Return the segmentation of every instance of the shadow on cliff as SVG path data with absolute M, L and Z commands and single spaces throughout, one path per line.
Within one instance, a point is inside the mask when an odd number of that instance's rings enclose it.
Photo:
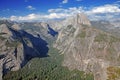
M 48 57 L 48 51 L 49 49 L 47 45 L 49 44 L 39 36 L 41 35 L 39 35 L 36 37 L 29 33 L 23 30 L 20 30 L 18 31 L 11 28 L 9 28 L 13 35 L 12 38 L 20 41 L 23 45 L 24 52 L 23 50 L 24 54 L 23 52 L 24 56 L 24 60 L 25 59 L 21 65 L 23 67 L 27 62 L 33 58 L 37 57 L 41 58 L 46 57 Z M 17 55 L 17 50 L 16 53 Z
M 54 30 L 48 25 L 48 31 L 49 29 L 48 34 L 49 34 L 53 36 L 54 38 L 57 34 L 58 36 L 58 32 Z

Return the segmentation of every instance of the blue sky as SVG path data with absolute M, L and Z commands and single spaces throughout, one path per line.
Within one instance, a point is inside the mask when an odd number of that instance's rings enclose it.
M 13 20 L 33 20 L 50 19 L 59 18 L 63 18 L 74 15 L 74 14 L 81 13 L 81 12 L 86 14 L 87 15 L 92 19 L 99 18 L 99 20 L 101 16 L 105 18 L 107 18 L 106 15 L 107 13 L 108 17 L 114 18 L 117 14 L 117 17 L 120 17 L 120 0 L 0 0 L 0 18 L 3 19 L 3 18 Z M 103 15 L 105 16 L 102 16 Z

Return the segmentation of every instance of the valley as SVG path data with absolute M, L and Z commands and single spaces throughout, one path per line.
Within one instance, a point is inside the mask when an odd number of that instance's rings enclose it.
M 1 62 L 0 69 L 0 80 L 54 80 L 106 80 L 119 80 L 119 75 L 120 51 L 120 40 L 119 36 L 116 36 L 120 33 L 116 33 L 106 26 L 112 26 L 107 22 L 103 24 L 100 22 L 92 22 L 82 13 L 67 18 L 63 20 L 58 21 L 38 22 L 16 22 L 5 20 L 1 20 L 0 23 L 0 44 L 0 57 L 0 64 Z M 114 30 L 116 29 L 115 27 Z

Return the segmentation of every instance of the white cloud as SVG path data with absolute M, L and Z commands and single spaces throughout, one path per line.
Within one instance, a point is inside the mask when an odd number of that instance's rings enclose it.
M 65 14 L 61 13 L 51 13 L 48 15 L 46 15 L 42 18 L 49 19 L 56 19 L 59 18 L 57 19 L 68 17 L 70 15 L 63 13 Z
M 85 13 L 89 16 L 89 19 L 94 20 L 102 20 L 100 19 L 104 20 L 102 19 L 107 20 L 108 20 L 116 18 L 116 19 L 119 18 L 120 18 L 120 10 L 119 5 L 113 5 L 115 4 L 111 5 L 107 5 L 95 7 L 89 10 L 84 12 Z
M 37 20 L 39 17 L 39 15 L 33 14 L 28 14 L 30 15 L 22 16 L 12 16 L 11 15 L 10 20 L 15 21 L 28 21 L 26 20 L 30 21 Z
M 9 19 L 12 21 L 37 21 L 49 19 L 57 19 L 64 18 L 69 16 L 71 15 L 60 13 L 52 13 L 44 15 L 37 14 L 31 13 L 33 14 L 29 14 L 25 16 L 11 16 Z
M 64 13 L 66 9 L 60 8 L 56 8 L 58 9 L 50 9 L 47 11 L 51 13 L 56 12 L 60 12 L 64 11 Z
M 68 0 L 63 0 L 62 2 L 63 4 L 68 3 Z
M 48 12 L 53 13 L 55 12 L 56 13 L 69 14 L 69 16 L 76 15 L 74 14 L 81 13 L 85 13 L 88 17 L 89 15 L 89 19 L 94 20 L 104 19 L 108 20 L 114 18 L 120 18 L 120 10 L 119 5 L 107 5 L 109 4 L 101 6 L 90 8 L 92 9 L 87 9 L 84 7 L 73 7 L 66 9 L 61 8 L 53 9 L 49 9 Z
M 26 7 L 26 8 L 30 10 L 34 10 L 37 9 L 32 6 L 30 5 Z
M 115 18 L 120 18 L 120 10 L 119 5 L 104 5 L 102 6 L 94 7 L 90 9 L 86 9 L 85 7 L 72 7 L 65 9 L 63 8 L 49 9 L 47 14 L 34 14 L 36 13 L 29 14 L 25 16 L 12 16 L 8 19 L 15 21 L 32 21 L 36 20 L 38 21 L 48 19 L 59 19 L 64 18 L 75 15 L 75 14 L 80 13 L 84 13 L 88 16 L 90 20 L 96 20 L 105 19 L 107 20 Z
M 17 17 L 16 16 L 12 16 L 11 15 L 10 20 L 15 21 L 13 20 L 17 20 Z
M 62 13 L 65 14 L 63 13 L 68 14 L 72 14 L 77 13 L 84 12 L 83 9 L 83 7 L 77 7 L 79 8 L 75 7 L 71 7 L 67 9 L 60 8 L 54 9 L 49 9 L 48 12 L 51 13 L 55 13 L 53 12 L 58 13 Z
M 68 0 L 63 0 L 62 3 L 63 4 L 68 3 Z M 75 0 L 78 1 L 84 1 L 82 0 Z
M 120 12 L 120 8 L 118 6 L 114 5 L 106 5 L 102 6 L 96 7 L 91 10 L 92 13 L 113 13 Z

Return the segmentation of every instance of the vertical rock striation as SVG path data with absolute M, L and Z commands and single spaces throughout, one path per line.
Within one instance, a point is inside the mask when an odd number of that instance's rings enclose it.
M 79 14 L 75 16 L 67 19 L 64 21 L 63 21 L 64 26 L 60 26 L 62 27 L 60 32 L 59 33 L 58 37 L 54 46 L 58 48 L 63 55 L 64 53 L 64 59 L 63 66 L 66 66 L 71 69 L 76 69 L 90 73 L 92 72 L 94 75 L 94 79 L 97 80 L 107 80 L 108 78 L 107 72 L 107 68 L 110 66 L 120 66 L 119 63 L 119 58 L 118 56 L 120 52 L 120 39 L 115 37 L 112 35 L 103 31 L 96 29 L 90 26 L 92 26 L 90 23 L 90 22 L 84 14 Z

